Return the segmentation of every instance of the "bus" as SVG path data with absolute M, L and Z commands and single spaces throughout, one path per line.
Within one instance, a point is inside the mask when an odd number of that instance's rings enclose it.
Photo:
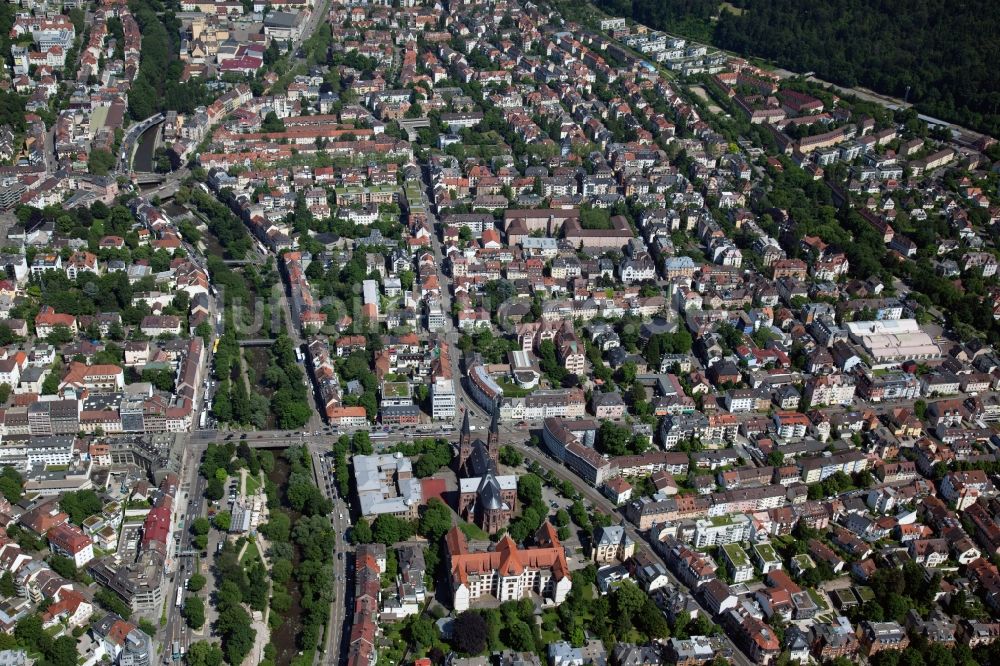
M 172 659 L 175 661 L 179 661 L 181 656 L 180 642 L 175 640 L 172 646 Z
M 216 337 L 213 344 L 213 351 L 212 349 L 213 354 L 217 352 L 218 346 L 219 346 L 220 338 Z
M 175 604 L 178 609 L 182 606 L 183 595 L 184 591 L 183 586 L 179 586 L 177 590 L 176 600 Z

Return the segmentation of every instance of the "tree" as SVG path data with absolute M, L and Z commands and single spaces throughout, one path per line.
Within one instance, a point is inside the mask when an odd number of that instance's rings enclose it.
M 481 614 L 475 611 L 465 611 L 456 618 L 453 625 L 453 645 L 460 652 L 470 655 L 477 655 L 484 651 L 487 645 L 488 633 L 487 625 Z
M 7 597 L 14 597 L 17 593 L 16 585 L 13 578 L 9 571 L 5 571 L 4 573 L 0 578 L 0 595 Z
M 42 388 L 42 395 L 56 395 L 58 392 L 59 386 L 61 382 L 61 378 L 58 372 L 53 370 L 48 373 L 43 381 Z
M 9 466 L 5 466 L 0 472 L 0 492 L 11 504 L 16 503 L 21 499 L 23 486 L 23 479 L 17 470 Z
M 500 449 L 499 459 L 501 463 L 509 467 L 518 467 L 523 464 L 523 456 L 513 446 L 505 445 Z
M 194 573 L 188 580 L 187 585 L 187 589 L 192 592 L 197 592 L 204 588 L 207 579 L 200 573 Z
M 131 615 L 131 610 L 130 606 L 121 601 L 113 592 L 106 588 L 101 587 L 94 595 L 94 600 L 101 606 L 107 610 L 115 613 L 127 620 Z
M 373 543 L 373 535 L 371 526 L 365 518 L 360 518 L 351 531 L 352 543 L 359 544 Z
M 272 562 L 271 571 L 271 575 L 275 582 L 282 584 L 286 582 L 291 578 L 293 571 L 293 566 L 291 561 L 287 559 L 277 559 Z
M 585 507 L 581 501 L 577 500 L 571 506 L 570 511 L 570 515 L 574 523 L 584 529 L 590 529 L 590 520 Z
M 560 364 L 556 355 L 555 343 L 551 340 L 545 340 L 539 346 L 539 358 L 540 366 L 542 370 L 553 384 L 559 385 L 566 373 L 565 368 Z
M 525 622 L 517 620 L 511 623 L 505 627 L 505 636 L 504 643 L 513 650 L 518 651 L 534 651 L 536 648 L 534 637 L 530 628 Z
M 77 525 L 82 525 L 82 522 L 88 517 L 99 512 L 102 508 L 103 504 L 99 496 L 92 490 L 82 490 L 65 493 L 59 501 L 59 506 L 61 510 L 68 514 L 71 522 Z
M 558 527 L 563 527 L 568 525 L 570 521 L 570 517 L 568 512 L 564 509 L 559 509 L 556 514 L 554 519 L 553 524 Z
M 190 645 L 185 656 L 187 666 L 221 666 L 223 659 L 223 654 L 221 649 L 218 644 L 212 643 L 205 641 L 197 641 Z
M 283 122 L 278 117 L 274 111 L 269 111 L 266 115 L 262 123 L 261 128 L 262 132 L 284 132 L 286 128 Z
M 401 520 L 390 514 L 380 514 L 375 520 L 372 525 L 372 533 L 374 541 L 389 546 L 406 538 L 408 530 L 406 530 Z
M 617 616 L 627 619 L 629 623 L 642 612 L 648 597 L 645 594 L 639 587 L 629 580 L 623 580 L 615 589 L 612 599 L 612 606 L 613 610 Z
M 35 649 L 37 649 L 45 634 L 43 629 L 41 617 L 36 613 L 25 617 L 16 623 L 14 630 L 14 635 L 20 644 Z
M 431 498 L 428 502 L 427 507 L 420 519 L 419 524 L 419 532 L 431 543 L 438 543 L 445 534 L 452 527 L 452 514 L 450 509 L 438 498 Z
M 46 651 L 44 651 L 47 659 L 46 663 L 52 666 L 74 666 L 78 663 L 77 640 L 70 636 L 61 636 L 53 641 Z
M 208 519 L 204 517 L 197 517 L 191 524 L 191 532 L 195 535 L 204 535 L 208 533 L 210 529 L 210 523 Z
M 407 631 L 409 640 L 411 644 L 423 647 L 429 647 L 434 645 L 438 637 L 437 627 L 430 619 L 421 615 L 411 621 Z
M 225 493 L 224 480 L 221 480 L 215 477 L 211 477 L 206 485 L 205 496 L 208 499 L 212 501 L 217 501 L 221 499 Z
M 524 506 L 528 507 L 542 505 L 542 485 L 541 480 L 537 475 L 529 473 L 520 477 L 517 482 L 518 488 L 518 497 Z
M 669 627 L 663 614 L 651 598 L 647 596 L 644 603 L 642 611 L 634 619 L 640 630 L 652 639 L 663 639 L 669 636 Z
M 222 637 L 223 651 L 227 661 L 231 664 L 241 664 L 253 645 L 256 633 L 251 624 L 251 619 L 244 609 L 238 605 L 231 605 L 220 612 L 215 628 Z
M 613 456 L 619 456 L 629 454 L 629 449 L 628 445 L 632 434 L 630 430 L 624 426 L 620 426 L 610 421 L 604 421 L 601 425 L 598 432 L 598 448 L 603 452 Z
M 106 176 L 115 165 L 115 157 L 109 152 L 104 150 L 99 149 L 90 151 L 88 159 L 88 169 L 89 173 L 102 176 Z
M 184 602 L 182 613 L 189 627 L 195 629 L 199 629 L 204 625 L 205 619 L 205 612 L 204 603 L 200 596 L 189 595 Z
M 217 530 L 226 532 L 231 528 L 231 513 L 228 511 L 220 511 L 214 516 L 213 523 Z
M 288 542 L 291 528 L 291 522 L 288 514 L 280 510 L 275 510 L 271 512 L 269 521 L 260 527 L 260 530 L 269 541 L 274 542 Z
M 49 559 L 49 564 L 54 571 L 64 578 L 71 580 L 76 580 L 79 574 L 76 566 L 74 560 L 61 555 L 53 554 Z

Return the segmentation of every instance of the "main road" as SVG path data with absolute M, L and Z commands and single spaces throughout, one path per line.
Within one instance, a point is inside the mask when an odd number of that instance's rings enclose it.
M 173 642 L 178 641 L 186 649 L 191 641 L 191 634 L 175 602 L 178 588 L 183 588 L 188 577 L 194 573 L 194 563 L 196 559 L 189 554 L 192 550 L 190 526 L 194 519 L 202 516 L 205 508 L 204 501 L 205 479 L 198 473 L 201 457 L 206 445 L 198 442 L 189 442 L 187 457 L 179 479 L 176 502 L 180 516 L 183 520 L 183 529 L 179 528 L 172 545 L 173 550 L 174 572 L 165 597 L 167 621 L 164 630 L 164 650 L 170 650 Z
M 347 531 L 350 526 L 350 508 L 346 501 L 339 496 L 334 476 L 334 462 L 328 454 L 331 449 L 322 441 L 310 440 L 308 445 L 312 453 L 312 457 L 317 483 L 323 492 L 333 503 L 331 518 L 336 535 L 336 555 L 334 561 L 334 591 L 329 618 L 324 636 L 324 646 L 316 655 L 315 663 L 326 664 L 336 664 L 346 658 L 346 649 L 342 650 L 343 637 L 349 633 L 348 623 L 352 615 L 349 611 L 349 607 L 353 602 L 353 588 L 348 587 L 348 568 L 353 562 L 353 549 L 347 538 Z

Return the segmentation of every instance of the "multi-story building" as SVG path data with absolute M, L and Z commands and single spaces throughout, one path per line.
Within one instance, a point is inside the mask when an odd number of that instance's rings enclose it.
M 443 377 L 436 377 L 431 388 L 432 412 L 432 418 L 435 420 L 449 420 L 455 417 L 456 410 L 456 394 L 454 388 L 454 383 L 451 378 Z
M 734 514 L 729 516 L 720 516 L 709 519 L 701 519 L 696 522 L 692 542 L 696 548 L 704 548 L 715 545 L 722 545 L 741 542 L 750 538 L 751 520 L 744 514 Z
M 842 374 L 816 376 L 807 382 L 805 390 L 805 397 L 810 406 L 814 407 L 828 405 L 849 405 L 854 398 L 856 387 L 852 378 Z
M 870 657 L 884 650 L 905 650 L 910 643 L 905 629 L 898 622 L 880 622 L 862 621 L 859 626 L 858 633 L 859 641 L 864 652 Z
M 596 564 L 609 564 L 619 560 L 623 562 L 634 556 L 635 544 L 622 526 L 609 526 L 595 528 L 592 543 L 592 558 Z
M 831 455 L 798 459 L 796 463 L 800 469 L 803 482 L 807 484 L 815 483 L 824 480 L 839 471 L 849 475 L 866 469 L 868 465 L 868 459 L 861 451 L 851 450 Z
M 618 473 L 617 467 L 595 450 L 581 445 L 576 442 L 571 442 L 565 447 L 564 456 L 565 465 L 579 476 L 595 487 L 601 486 Z
M 422 502 L 422 490 L 419 480 L 413 475 L 412 462 L 401 454 L 394 455 L 357 455 L 353 457 L 356 484 L 360 505 L 361 515 L 369 518 L 384 514 L 411 519 L 417 518 L 419 506 Z
M 78 432 L 80 428 L 80 402 L 74 399 L 64 400 L 39 400 L 31 404 L 28 408 L 28 417 L 29 429 L 32 436 L 64 435 Z
M 534 536 L 535 546 L 521 549 L 508 535 L 504 535 L 492 551 L 471 552 L 465 534 L 455 526 L 448 533 L 445 540 L 454 610 L 458 613 L 467 610 L 473 601 L 489 595 L 501 603 L 537 594 L 557 605 L 564 601 L 571 587 L 571 578 L 565 553 L 552 525 L 546 521 Z
M 720 553 L 725 565 L 731 576 L 734 583 L 741 583 L 752 579 L 754 575 L 754 569 L 747 554 L 739 544 L 735 543 L 729 543 L 721 546 Z
M 64 523 L 51 529 L 46 536 L 53 553 L 72 559 L 78 568 L 83 567 L 94 558 L 93 542 L 81 529 L 68 523 Z
M 29 465 L 37 464 L 50 465 L 68 465 L 73 459 L 75 437 L 63 435 L 54 435 L 52 436 L 33 437 L 25 444 L 23 452 L 27 459 Z

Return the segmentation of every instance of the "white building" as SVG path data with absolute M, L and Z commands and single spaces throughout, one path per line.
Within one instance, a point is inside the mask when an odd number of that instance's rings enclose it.
M 42 437 L 31 437 L 24 446 L 23 452 L 27 459 L 29 467 L 34 464 L 55 465 L 68 465 L 72 460 L 74 449 L 74 437 L 66 435 L 55 435 Z
M 850 322 L 846 324 L 851 339 L 862 345 L 873 361 L 873 369 L 891 367 L 907 360 L 921 361 L 940 358 L 940 350 L 929 335 L 921 330 L 915 319 L 901 319 L 897 320 Z
M 841 374 L 833 374 L 816 377 L 807 384 L 805 393 L 807 402 L 813 407 L 828 405 L 849 405 L 853 400 L 856 388 L 854 381 L 851 377 Z
M 563 603 L 571 588 L 571 580 L 565 552 L 551 524 L 546 521 L 535 535 L 536 547 L 520 549 L 509 535 L 505 535 L 492 551 L 470 552 L 464 533 L 455 526 L 446 536 L 446 543 L 455 612 L 467 610 L 473 601 L 485 596 L 491 596 L 501 603 L 538 595 L 555 604 Z
M 90 537 L 83 533 L 81 529 L 71 524 L 65 523 L 52 528 L 46 535 L 53 553 L 72 559 L 75 566 L 81 568 L 94 558 L 93 543 Z
M 696 522 L 693 543 L 696 548 L 704 548 L 715 545 L 722 545 L 741 542 L 749 538 L 750 534 L 751 522 L 747 516 L 742 514 L 736 514 L 729 516 L 721 516 L 709 519 L 700 519 Z
M 373 517 L 382 514 L 389 514 L 404 518 L 416 518 L 419 505 L 422 503 L 422 491 L 420 481 L 413 474 L 411 461 L 400 453 L 393 455 L 375 455 L 361 456 L 357 455 L 353 458 L 356 482 L 362 516 Z
M 443 377 L 437 377 L 431 388 L 432 406 L 432 418 L 435 420 L 448 420 L 453 419 L 456 413 L 456 396 L 454 388 L 454 383 L 452 379 Z

